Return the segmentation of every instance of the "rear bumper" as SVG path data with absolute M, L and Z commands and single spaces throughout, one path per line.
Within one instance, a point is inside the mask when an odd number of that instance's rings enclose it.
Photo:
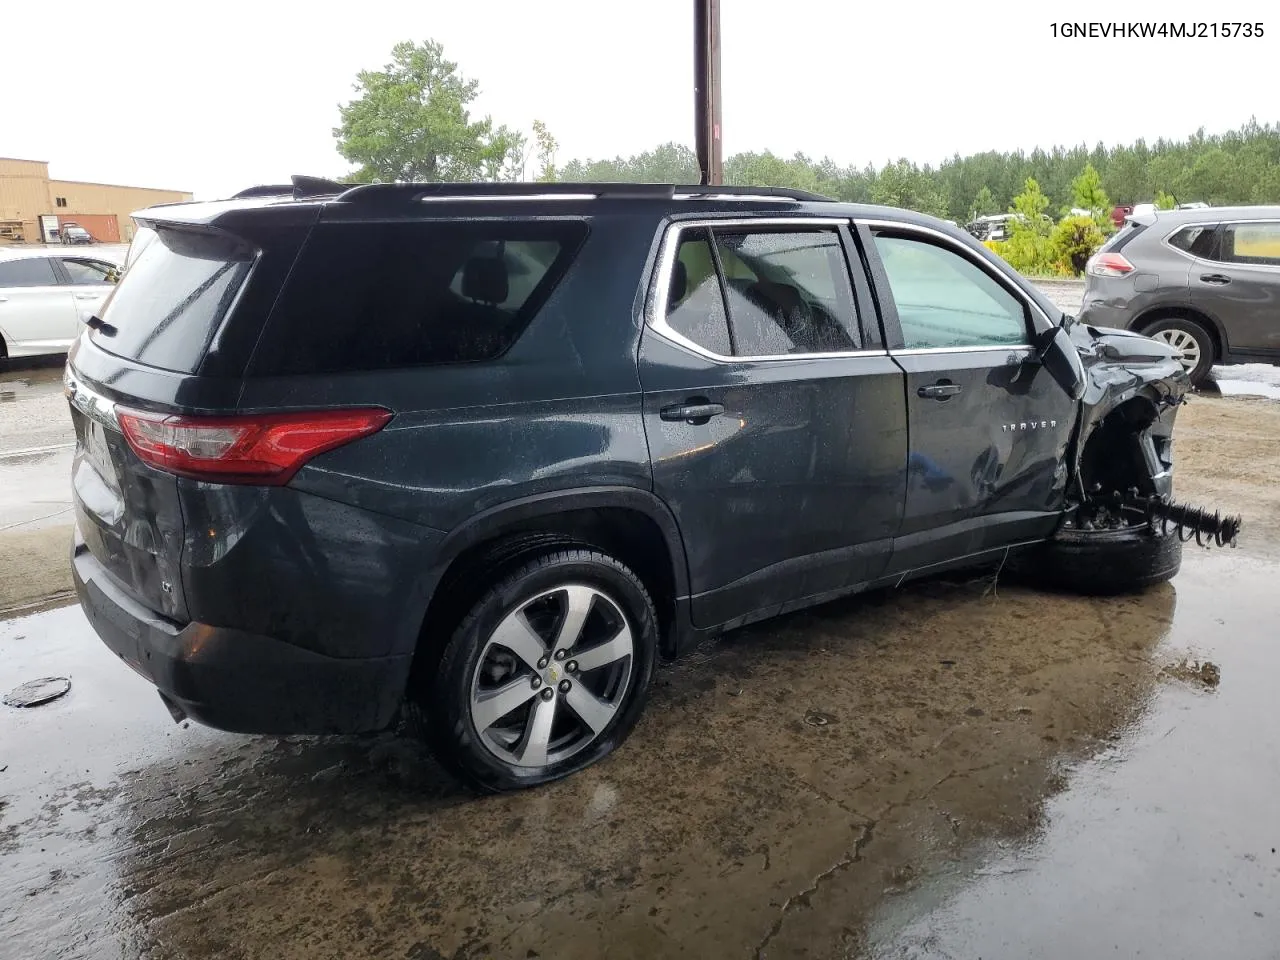
M 411 659 L 410 655 L 363 659 L 332 658 L 271 638 L 194 622 L 181 626 L 132 601 L 78 539 L 72 550 L 73 577 L 80 603 L 92 627 L 109 649 L 155 686 L 170 705 L 200 723 L 228 731 L 265 734 L 310 734 L 370 732 L 386 728 L 393 721 L 406 687 Z
M 1128 329 L 1135 314 L 1129 304 L 1117 305 L 1100 298 L 1090 299 L 1087 294 L 1077 320 L 1087 325 L 1120 329 Z

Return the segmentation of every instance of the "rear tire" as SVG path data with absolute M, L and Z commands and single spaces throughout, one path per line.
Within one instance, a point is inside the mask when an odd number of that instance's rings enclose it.
M 1217 359 L 1213 338 L 1205 327 L 1197 321 L 1185 316 L 1173 316 L 1159 320 L 1141 330 L 1146 335 L 1160 340 L 1177 349 L 1194 387 L 1206 381 L 1210 368 Z
M 1051 540 L 1011 558 L 1014 570 L 1021 578 L 1038 585 L 1082 594 L 1103 596 L 1136 591 L 1171 579 L 1179 572 L 1182 555 L 1182 542 L 1175 532 L 1164 534 L 1145 526 L 1120 530 L 1088 531 L 1065 527 Z
M 566 777 L 604 758 L 625 740 L 637 722 L 646 699 L 656 659 L 658 628 L 654 605 L 640 579 L 617 559 L 587 547 L 545 551 L 504 576 L 471 607 L 447 642 L 435 671 L 416 680 L 406 709 L 411 728 L 425 738 L 442 764 L 469 784 L 484 791 L 501 792 L 531 787 Z

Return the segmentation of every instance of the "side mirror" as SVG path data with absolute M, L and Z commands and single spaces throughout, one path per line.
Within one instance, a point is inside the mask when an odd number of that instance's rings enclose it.
M 1038 335 L 1034 344 L 1037 356 L 1046 370 L 1064 390 L 1072 400 L 1079 400 L 1083 395 L 1085 387 L 1085 376 L 1083 366 L 1070 336 L 1066 329 L 1060 326 L 1056 326 Z

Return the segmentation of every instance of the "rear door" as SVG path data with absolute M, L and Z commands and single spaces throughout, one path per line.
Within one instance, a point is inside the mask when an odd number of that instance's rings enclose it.
M 51 259 L 46 257 L 24 257 L 6 260 L 0 258 L 0 332 L 4 337 L 9 355 L 18 356 L 65 352 L 78 332 L 77 317 L 71 292 L 63 285 Z
M 1213 262 L 1199 260 L 1191 270 L 1192 302 L 1219 319 L 1226 330 L 1231 352 L 1267 357 L 1280 356 L 1280 221 L 1263 221 L 1224 223 L 1218 232 L 1218 249 Z
M 767 614 L 874 579 L 883 571 L 902 510 L 906 453 L 901 374 L 885 354 L 877 330 L 866 331 L 860 317 L 875 323 L 865 276 L 850 284 L 847 228 L 834 220 L 683 223 L 668 230 L 639 355 L 645 419 L 655 489 L 677 515 L 689 562 L 694 623 L 710 626 Z
M 918 569 L 998 547 L 1047 535 L 1058 521 L 1066 477 L 1062 461 L 1078 407 L 1034 358 L 1032 306 L 1011 282 L 960 241 L 932 229 L 896 223 L 866 223 L 859 228 L 879 295 L 890 353 L 905 372 L 910 443 L 904 520 L 894 550 L 891 572 Z
M 136 456 L 123 434 L 117 411 L 129 407 L 172 407 L 192 381 L 210 343 L 244 283 L 255 252 L 226 235 L 187 229 L 161 229 L 101 309 L 102 322 L 70 355 L 65 379 L 76 436 L 72 481 L 80 550 L 87 550 L 133 598 L 151 610 L 180 621 L 187 619 L 181 575 L 184 529 L 176 476 L 149 468 Z M 234 403 L 236 383 L 226 384 L 228 406 Z

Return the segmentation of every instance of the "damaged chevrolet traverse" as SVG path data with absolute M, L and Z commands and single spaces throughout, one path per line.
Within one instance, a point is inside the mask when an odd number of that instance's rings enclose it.
M 348 186 L 299 176 L 291 185 L 254 187 L 226 201 L 161 206 L 136 214 L 147 241 L 69 355 L 65 384 L 75 426 L 73 570 L 83 610 L 106 645 L 156 686 L 172 715 L 235 731 L 270 734 L 371 732 L 402 724 L 428 740 L 448 767 L 481 789 L 512 790 L 564 777 L 608 755 L 636 725 L 658 657 L 674 657 L 699 638 L 835 598 L 965 565 L 990 564 L 1055 588 L 1095 593 L 1142 589 L 1176 575 L 1184 539 L 1232 543 L 1240 524 L 1172 501 L 1172 428 L 1189 380 L 1170 348 L 1147 337 L 1075 323 L 967 234 L 928 216 L 775 189 L 609 184 L 401 184 Z

